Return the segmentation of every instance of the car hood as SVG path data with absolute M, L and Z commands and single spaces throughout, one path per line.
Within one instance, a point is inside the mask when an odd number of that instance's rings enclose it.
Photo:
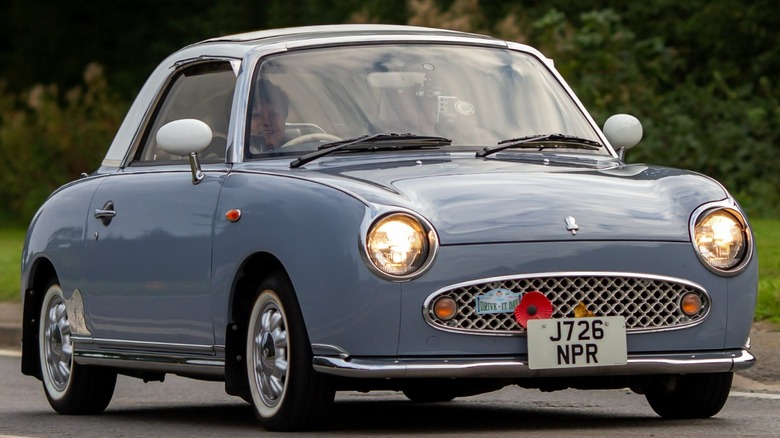
M 637 164 L 625 165 L 613 159 L 588 159 L 554 158 L 531 161 L 492 159 L 476 159 L 471 155 L 467 158 L 445 157 L 352 164 L 351 160 L 336 160 L 314 167 L 313 177 L 379 206 L 398 206 L 416 211 L 433 223 L 442 245 L 475 243 L 565 240 L 628 240 L 689 241 L 688 221 L 693 210 L 706 202 L 725 199 L 728 195 L 721 185 L 709 178 L 692 172 Z M 571 230 L 574 223 L 579 229 Z

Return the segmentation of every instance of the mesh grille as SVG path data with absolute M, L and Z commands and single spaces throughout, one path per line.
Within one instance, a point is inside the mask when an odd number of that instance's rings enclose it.
M 476 310 L 476 296 L 501 288 L 518 294 L 534 291 L 540 291 L 552 302 L 554 311 L 552 318 L 574 317 L 574 307 L 581 303 L 597 316 L 623 316 L 626 320 L 626 331 L 634 332 L 674 329 L 695 324 L 703 319 L 709 308 L 709 298 L 705 291 L 693 285 L 668 279 L 646 277 L 610 275 L 563 275 L 505 279 L 462 286 L 437 292 L 428 299 L 425 314 L 427 321 L 436 328 L 480 334 L 520 334 L 526 331 L 515 320 L 513 312 L 478 314 Z M 446 321 L 437 318 L 433 312 L 433 303 L 440 297 L 450 297 L 458 304 L 458 312 L 453 319 Z M 699 313 L 689 318 L 679 310 L 680 299 L 687 293 L 696 293 L 704 305 Z

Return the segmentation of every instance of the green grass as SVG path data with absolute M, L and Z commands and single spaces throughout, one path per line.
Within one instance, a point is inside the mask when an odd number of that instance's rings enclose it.
M 780 325 L 780 220 L 771 220 L 764 219 L 751 221 L 756 239 L 759 257 L 759 292 L 756 313 L 756 320 L 765 320 Z M 20 301 L 20 284 L 19 275 L 21 252 L 25 235 L 25 230 L 16 228 L 4 229 L 0 228 L 0 301 Z
M 20 274 L 21 252 L 24 241 L 26 230 L 17 228 L 0 228 L 0 301 L 21 301 L 20 282 Z
M 751 222 L 756 239 L 759 263 L 759 292 L 755 320 L 767 320 L 780 325 L 780 220 L 755 220 Z

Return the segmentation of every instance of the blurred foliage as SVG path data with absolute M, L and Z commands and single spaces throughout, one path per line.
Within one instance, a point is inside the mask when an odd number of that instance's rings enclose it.
M 62 93 L 56 85 L 36 85 L 26 92 L 17 95 L 9 93 L 0 82 L 0 148 L 6 156 L 6 170 L 0 173 L 0 198 L 5 200 L 0 210 L 0 221 L 7 223 L 26 223 L 51 191 L 66 182 L 75 179 L 83 172 L 89 172 L 97 168 L 127 108 L 127 103 L 112 98 L 101 68 L 98 64 L 89 64 L 84 73 L 84 84 Z
M 780 156 L 777 144 L 780 136 L 780 59 L 778 53 L 780 33 L 775 30 L 780 10 L 767 0 L 746 3 L 735 0 L 711 0 L 631 2 L 611 0 L 362 0 L 236 1 L 218 0 L 106 2 L 87 0 L 56 2 L 8 0 L 0 3 L 0 136 L 0 149 L 9 156 L 10 171 L 0 174 L 0 220 L 25 224 L 46 195 L 59 185 L 97 167 L 129 103 L 149 73 L 165 56 L 186 44 L 214 36 L 273 27 L 346 22 L 403 23 L 484 33 L 532 45 L 555 60 L 555 65 L 600 125 L 613 113 L 627 112 L 638 116 L 646 133 L 640 145 L 627 153 L 627 159 L 696 170 L 720 180 L 753 216 L 772 217 L 780 214 Z

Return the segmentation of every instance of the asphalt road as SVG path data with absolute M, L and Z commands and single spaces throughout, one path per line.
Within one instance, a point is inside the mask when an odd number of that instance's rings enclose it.
M 322 436 L 486 436 L 517 436 L 520 432 L 540 437 L 708 436 L 715 437 L 778 436 L 780 432 L 780 393 L 750 393 L 743 389 L 734 391 L 722 412 L 712 419 L 691 421 L 667 421 L 656 416 L 642 397 L 627 390 L 593 391 L 572 390 L 550 393 L 511 387 L 501 391 L 439 404 L 413 404 L 400 395 L 390 392 L 339 394 L 327 430 L 311 435 Z M 0 351 L 0 437 L 153 437 L 251 437 L 272 435 L 257 425 L 248 405 L 239 399 L 225 395 L 222 383 L 203 382 L 168 376 L 164 383 L 145 383 L 136 379 L 120 377 L 113 400 L 104 414 L 97 416 L 60 416 L 49 407 L 39 381 L 20 374 L 17 353 Z

